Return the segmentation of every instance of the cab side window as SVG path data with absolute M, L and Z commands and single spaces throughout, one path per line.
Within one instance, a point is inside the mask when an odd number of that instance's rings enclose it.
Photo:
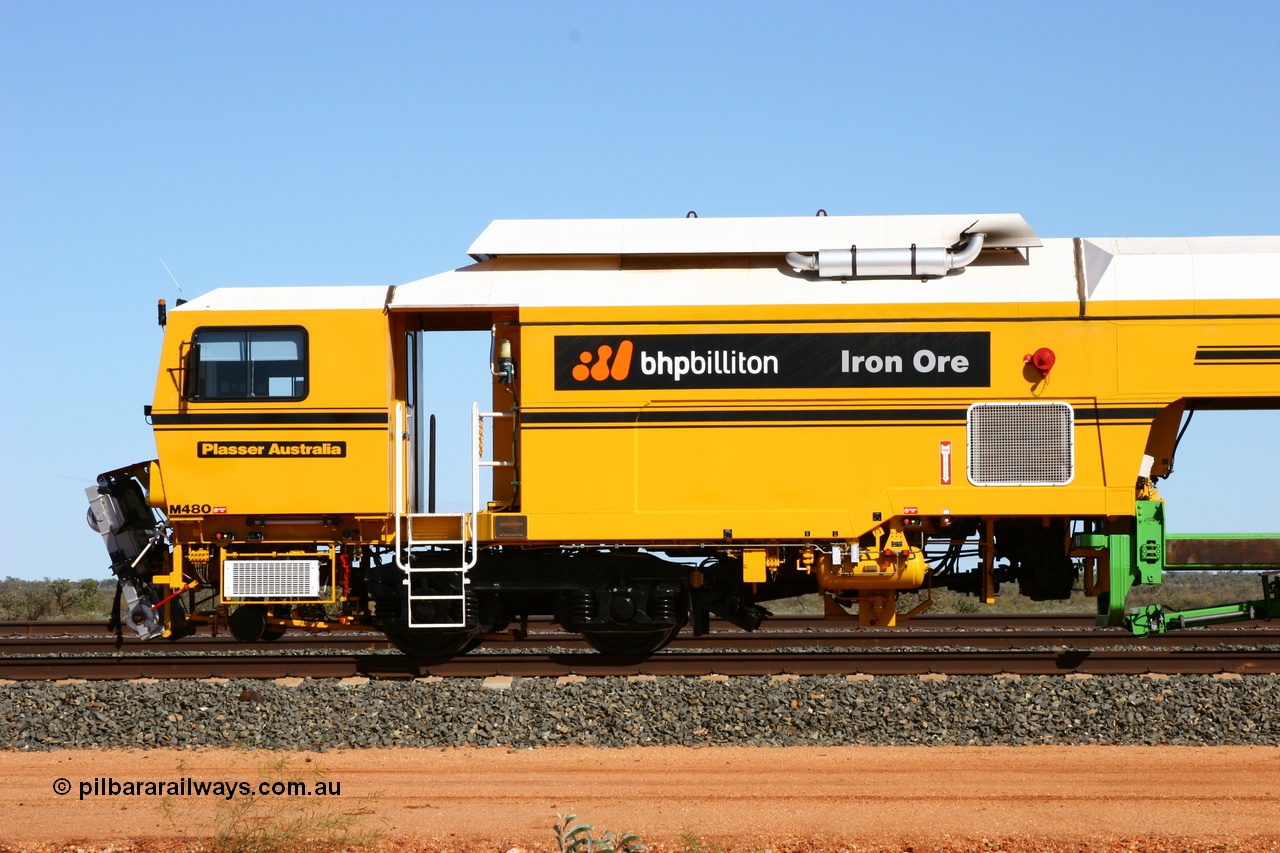
M 257 327 L 251 328 L 203 327 L 195 331 L 188 363 L 188 399 L 203 401 L 224 400 L 300 400 L 306 396 L 308 383 L 306 330 L 296 327 L 277 328 Z

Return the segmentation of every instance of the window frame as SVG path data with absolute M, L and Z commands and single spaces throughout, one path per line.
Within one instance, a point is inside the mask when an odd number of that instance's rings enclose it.
M 295 325 L 217 325 L 199 326 L 193 331 L 184 366 L 183 399 L 196 403 L 265 403 L 298 402 L 306 399 L 311 392 L 309 345 L 309 333 L 306 327 Z M 246 387 L 252 392 L 254 361 L 247 358 L 250 351 L 250 334 L 257 332 L 287 332 L 300 334 L 299 371 L 303 381 L 304 391 L 301 395 L 279 396 L 205 396 L 200 393 L 200 334 L 213 331 L 245 334 L 246 361 L 242 362 L 248 372 Z

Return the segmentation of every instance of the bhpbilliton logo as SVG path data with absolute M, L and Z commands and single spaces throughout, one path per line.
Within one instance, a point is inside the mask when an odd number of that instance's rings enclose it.
M 579 356 L 580 363 L 572 368 L 572 378 L 578 382 L 585 382 L 589 379 L 600 383 L 610 378 L 619 381 L 625 380 L 630 372 L 634 344 L 629 340 L 623 340 L 618 346 L 616 353 L 611 345 L 600 344 L 595 353 L 584 351 Z

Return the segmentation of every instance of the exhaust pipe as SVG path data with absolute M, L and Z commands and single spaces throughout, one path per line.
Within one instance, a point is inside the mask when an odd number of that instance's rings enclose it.
M 968 265 L 980 254 L 986 237 L 985 233 L 968 234 L 968 241 L 960 248 L 917 248 L 914 244 L 908 248 L 879 248 L 859 250 L 856 245 L 846 249 L 821 250 L 815 254 L 789 253 L 785 261 L 796 272 L 816 272 L 820 278 L 902 277 L 909 278 L 937 278 Z

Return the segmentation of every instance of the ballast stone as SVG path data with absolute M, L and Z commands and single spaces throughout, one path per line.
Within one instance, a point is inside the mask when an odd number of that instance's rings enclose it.
M 68 685 L 23 681 L 0 690 L 0 739 L 13 750 L 247 747 L 277 750 L 318 750 L 381 747 L 435 748 L 466 745 L 517 748 L 562 745 L 617 747 L 648 745 L 935 745 L 1126 744 L 1246 745 L 1280 743 L 1280 675 L 1257 675 L 1227 680 L 1196 674 L 1155 681 L 1135 676 L 1101 676 L 1073 681 L 1060 676 L 1025 676 L 1016 682 L 984 676 L 951 676 L 944 682 L 921 681 L 917 676 L 887 676 L 852 681 L 838 675 L 775 681 L 767 676 L 736 676 L 724 682 L 668 677 L 633 682 L 624 677 L 591 677 L 567 691 L 552 678 L 521 678 L 518 703 L 476 678 L 453 678 L 431 683 L 374 679 L 356 691 L 330 679 L 308 679 L 294 688 L 264 680 L 232 679 L 223 684 L 169 680 L 151 684 L 100 681 Z M 261 701 L 239 701 L 245 691 L 257 693 Z

